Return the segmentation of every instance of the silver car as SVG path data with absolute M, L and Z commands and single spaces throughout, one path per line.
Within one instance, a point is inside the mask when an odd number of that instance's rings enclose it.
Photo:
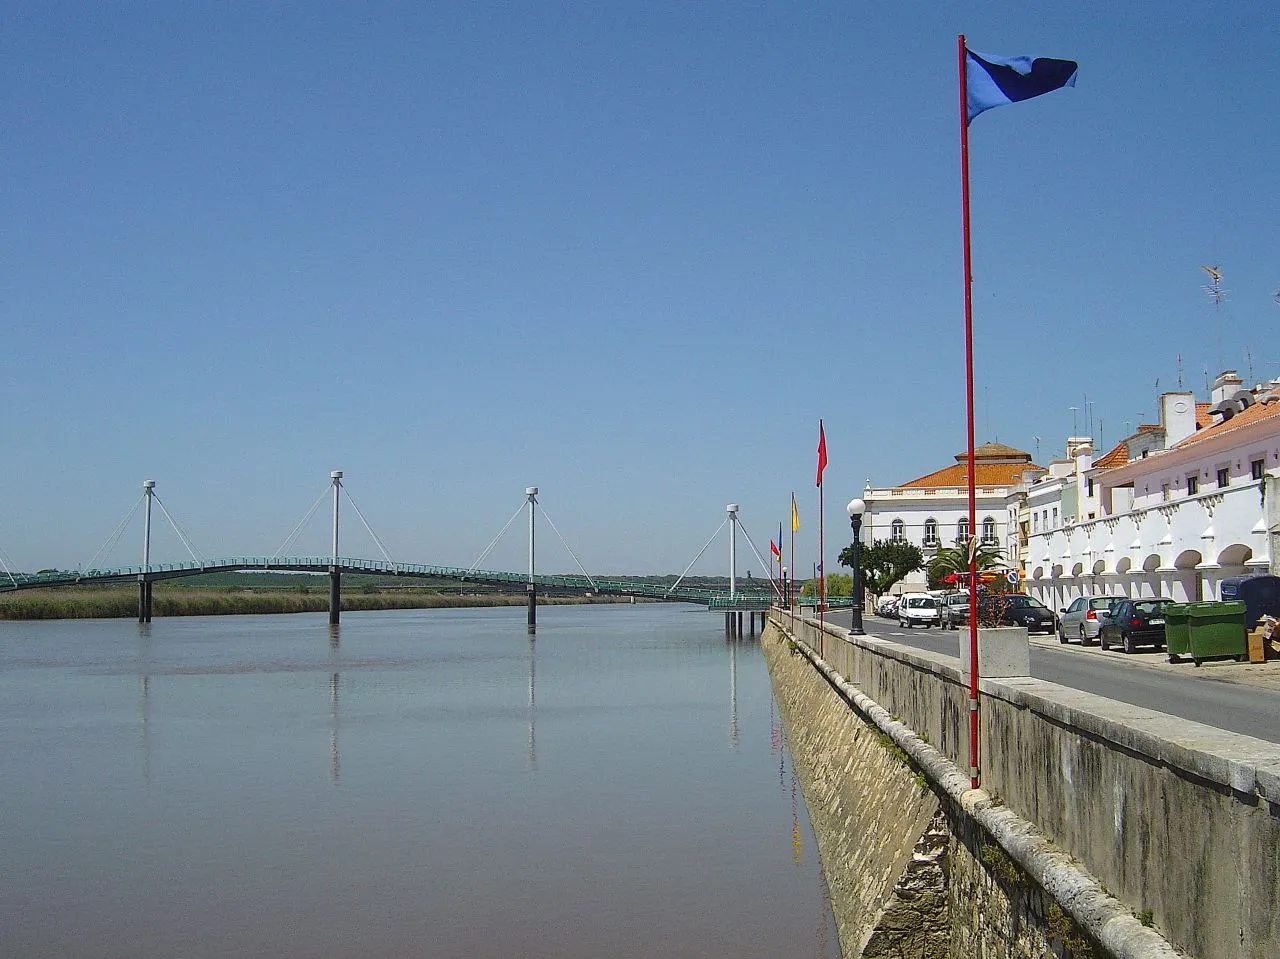
M 1060 610 L 1057 627 L 1057 635 L 1061 644 L 1077 640 L 1083 645 L 1091 645 L 1098 642 L 1101 629 L 1114 605 L 1126 598 L 1122 596 L 1096 596 L 1086 595 L 1077 598 L 1068 606 Z

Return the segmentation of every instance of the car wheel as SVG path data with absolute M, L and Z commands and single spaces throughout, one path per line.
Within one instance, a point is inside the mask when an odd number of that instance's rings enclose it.
M 1059 642 L 1066 645 L 1067 641 L 1060 624 L 1056 629 Z
M 1127 633 L 1123 635 L 1123 646 L 1125 654 L 1132 654 L 1136 649 L 1134 640 L 1131 634 Z
M 1082 624 L 1079 628 L 1079 641 L 1082 646 L 1086 646 L 1090 644 L 1089 643 L 1086 635 L 1084 626 Z
M 1110 649 L 1110 643 L 1104 629 L 1099 636 L 1100 645 L 1102 650 L 1107 651 Z
M 899 619 L 899 628 L 910 628 L 910 622 L 904 619 Z

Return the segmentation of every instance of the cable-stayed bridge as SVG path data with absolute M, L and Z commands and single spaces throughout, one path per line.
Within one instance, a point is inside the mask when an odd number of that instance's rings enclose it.
M 111 547 L 140 508 L 144 512 L 144 546 L 141 564 L 107 568 L 95 564 L 101 548 L 92 561 L 75 570 L 46 570 L 36 573 L 15 572 L 0 558 L 0 592 L 103 584 L 138 583 L 140 621 L 151 621 L 153 583 L 207 574 L 241 571 L 306 572 L 328 574 L 330 581 L 330 623 L 339 622 L 342 574 L 363 574 L 523 591 L 528 595 L 528 630 L 535 631 L 537 594 L 640 598 L 659 601 L 692 603 L 725 613 L 727 631 L 741 633 L 741 613 L 760 613 L 789 594 L 783 569 L 778 577 L 740 583 L 737 577 L 737 538 L 740 531 L 764 569 L 771 569 L 741 524 L 736 503 L 726 506 L 726 517 L 674 584 L 593 576 L 587 572 L 562 536 L 561 541 L 578 566 L 581 574 L 551 575 L 536 572 L 536 541 L 537 487 L 526 488 L 525 500 L 471 568 L 395 562 L 347 492 L 345 497 L 385 558 L 374 560 L 342 556 L 339 552 L 339 517 L 344 487 L 341 470 L 331 472 L 331 482 L 279 550 L 270 556 L 202 557 L 156 494 L 154 480 L 144 481 L 142 495 L 103 548 Z M 526 572 L 483 570 L 479 566 L 518 517 L 527 510 L 529 562 Z M 728 589 L 680 585 L 688 573 L 727 523 L 729 527 Z M 332 548 L 328 556 L 290 556 L 286 552 L 322 503 L 332 497 Z M 158 506 L 191 556 L 190 561 L 153 563 L 150 558 L 152 503 Z M 560 535 L 544 511 L 545 522 Z

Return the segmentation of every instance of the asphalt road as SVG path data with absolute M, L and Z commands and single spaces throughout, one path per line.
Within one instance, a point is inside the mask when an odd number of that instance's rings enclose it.
M 1062 646 L 1055 637 L 1033 636 L 1030 659 L 1033 677 L 1271 742 L 1280 742 L 1280 677 L 1273 663 L 1254 666 L 1208 663 L 1198 669 L 1189 663 L 1169 665 L 1163 652 L 1124 653 L 1070 644 Z M 958 642 L 968 632 L 915 627 L 903 630 L 897 623 L 871 615 L 864 618 L 864 630 L 869 634 L 913 647 L 958 657 Z M 849 610 L 834 610 L 827 613 L 827 622 L 848 628 L 851 616 Z M 1250 682 L 1250 677 L 1266 677 L 1261 685 Z

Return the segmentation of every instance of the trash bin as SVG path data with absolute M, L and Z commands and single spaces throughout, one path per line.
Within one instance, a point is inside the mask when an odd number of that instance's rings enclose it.
M 1190 641 L 1188 611 L 1188 604 L 1171 604 L 1164 606 L 1166 651 L 1169 663 L 1178 663 L 1181 656 L 1190 654 Z
M 1245 605 L 1245 625 L 1247 630 L 1257 628 L 1263 614 L 1280 618 L 1280 576 L 1261 575 L 1230 577 L 1222 580 L 1220 587 L 1220 596 L 1223 601 L 1242 601 Z
M 1226 602 L 1207 602 L 1188 604 L 1187 608 L 1190 639 L 1190 654 L 1196 666 L 1209 659 L 1235 658 L 1242 661 L 1247 655 L 1247 635 L 1245 629 L 1245 603 L 1240 601 Z

